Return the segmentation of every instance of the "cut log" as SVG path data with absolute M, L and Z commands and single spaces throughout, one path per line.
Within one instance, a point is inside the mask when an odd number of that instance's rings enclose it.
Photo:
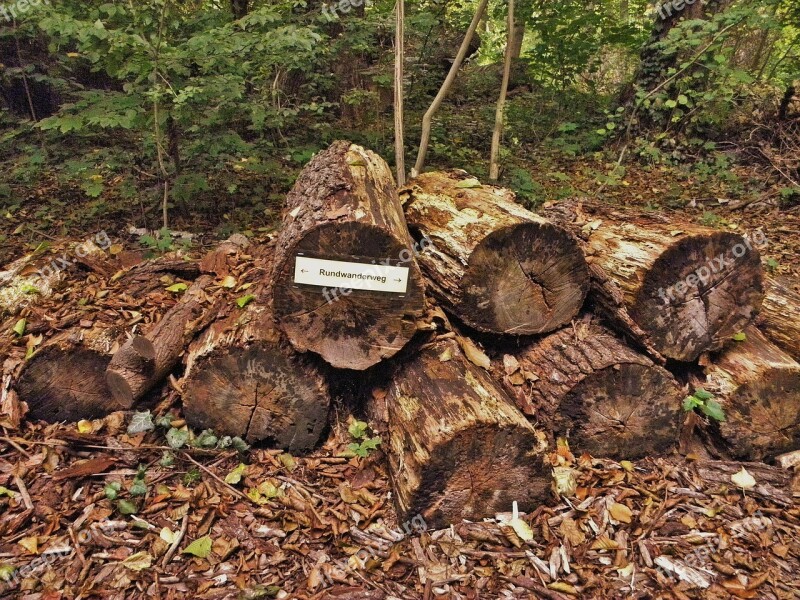
M 718 423 L 709 420 L 708 429 L 711 439 L 721 438 L 723 448 L 736 460 L 767 460 L 779 454 L 800 448 L 800 365 L 766 338 L 756 327 L 752 326 L 745 329 L 746 340 L 733 343 L 716 357 L 705 368 L 705 379 L 695 378 L 692 383 L 698 388 L 702 388 L 711 393 L 724 409 L 725 421 Z
M 123 328 L 103 323 L 97 323 L 90 328 L 76 327 L 60 333 L 44 343 L 24 367 L 15 386 L 20 399 L 28 404 L 30 418 L 50 422 L 73 421 L 98 418 L 125 407 L 115 402 L 106 384 L 105 373 L 115 347 L 123 337 Z
M 705 351 L 717 350 L 755 317 L 764 296 L 762 267 L 756 241 L 735 233 L 719 231 L 691 224 L 662 221 L 650 214 L 610 209 L 588 201 L 560 203 L 542 212 L 544 216 L 571 227 L 584 241 L 584 248 L 593 276 L 593 297 L 597 310 L 662 362 L 664 357 L 680 361 L 694 361 Z
M 400 192 L 410 228 L 429 243 L 417 259 L 430 282 L 430 289 L 443 306 L 473 328 L 483 332 L 519 335 L 548 333 L 569 322 L 580 310 L 589 289 L 589 272 L 581 249 L 571 233 L 526 210 L 515 203 L 513 192 L 494 186 L 480 185 L 464 171 L 431 172 L 419 176 Z
M 579 453 L 586 452 L 596 457 L 632 460 L 668 452 L 677 442 L 682 399 L 686 394 L 671 374 L 642 354 L 634 351 L 607 330 L 595 324 L 581 323 L 562 330 L 534 343 L 521 351 L 505 356 L 501 366 L 496 360 L 492 370 L 521 410 L 557 436 L 569 438 L 571 448 Z
M 757 321 L 758 325 L 771 341 L 780 347 L 796 360 L 800 360 L 800 281 L 791 279 L 787 277 L 768 277 L 766 283 L 766 293 L 763 305 Z
M 397 353 L 414 335 L 416 318 L 422 313 L 424 304 L 422 278 L 413 255 L 410 239 L 390 168 L 380 157 L 358 146 L 345 142 L 336 142 L 327 150 L 316 156 L 302 172 L 287 200 L 288 211 L 277 244 L 274 283 L 274 310 L 276 321 L 297 350 L 315 352 L 336 368 L 364 370 Z M 373 289 L 348 289 L 347 279 L 342 279 L 342 288 L 295 284 L 296 258 L 300 256 L 315 259 L 342 261 L 376 266 L 375 276 L 383 264 L 408 268 L 408 285 L 404 293 L 388 293 Z
M 186 358 L 186 375 L 182 381 L 184 412 L 188 423 L 198 429 L 212 429 L 218 434 L 244 437 L 248 442 L 261 442 L 293 452 L 302 452 L 313 449 L 327 426 L 330 398 L 326 382 L 318 365 L 312 357 L 297 354 L 280 334 L 267 301 L 269 297 L 268 285 L 253 293 L 257 298 L 244 309 L 233 306 L 190 345 Z M 263 267 L 262 278 L 267 278 L 272 269 L 270 262 Z
M 398 372 L 386 393 L 376 392 L 371 407 L 373 418 L 388 428 L 388 442 L 383 446 L 389 457 L 389 470 L 397 509 L 401 520 L 421 516 L 428 526 L 436 529 L 459 523 L 463 519 L 476 520 L 510 510 L 513 501 L 519 501 L 521 511 L 530 511 L 547 496 L 551 480 L 542 460 L 547 444 L 489 376 L 465 358 L 454 339 L 441 339 L 426 346 Z
M 130 408 L 150 390 L 165 378 L 179 362 L 185 349 L 198 332 L 204 329 L 213 318 L 214 311 L 209 309 L 209 301 L 204 291 L 213 281 L 212 276 L 201 276 L 189 289 L 177 304 L 164 315 L 162 319 L 149 330 L 146 335 L 137 335 L 128 340 L 113 357 L 106 372 L 106 382 L 116 402 L 126 409 Z

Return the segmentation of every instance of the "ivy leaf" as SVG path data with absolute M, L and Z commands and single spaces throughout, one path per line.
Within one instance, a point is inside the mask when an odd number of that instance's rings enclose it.
M 701 406 L 701 410 L 704 414 L 717 421 L 722 422 L 726 421 L 726 417 L 724 411 L 722 407 L 717 401 L 713 400 L 708 400 Z
M 104 491 L 105 497 L 112 501 L 117 499 L 118 493 L 120 491 L 121 487 L 120 483 L 117 482 L 113 482 L 108 484 L 104 487 Z
M 213 448 L 218 444 L 218 439 L 214 432 L 210 430 L 204 430 L 197 436 L 193 442 L 193 446 L 201 448 Z
M 213 542 L 211 536 L 205 536 L 194 541 L 186 547 L 183 551 L 184 554 L 190 554 L 200 558 L 207 558 L 210 554 Z
M 188 429 L 178 429 L 173 427 L 166 433 L 166 440 L 169 446 L 174 449 L 179 449 L 187 444 L 189 437 L 189 433 Z
M 744 332 L 740 332 L 733 335 L 732 338 L 734 341 L 741 342 L 746 341 L 747 337 L 745 333 Z
M 754 477 L 743 467 L 742 467 L 740 471 L 731 476 L 731 481 L 739 487 L 745 490 L 748 489 L 752 489 L 756 485 L 756 481 Z
M 136 478 L 131 486 L 129 491 L 132 496 L 145 496 L 147 493 L 147 487 L 143 479 Z
M 176 283 L 166 288 L 166 290 L 170 292 L 177 293 L 185 292 L 188 288 L 188 286 L 184 283 Z
M 153 430 L 155 429 L 151 412 L 149 411 L 135 412 L 128 427 L 127 432 L 129 435 L 133 435 Z
M 117 507 L 119 511 L 122 515 L 132 515 L 137 513 L 138 509 L 136 505 L 132 502 L 124 499 L 117 500 Z

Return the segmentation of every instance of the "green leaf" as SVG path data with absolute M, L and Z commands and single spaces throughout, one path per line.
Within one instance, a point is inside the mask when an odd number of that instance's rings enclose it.
M 120 482 L 111 482 L 104 487 L 104 491 L 105 497 L 112 501 L 116 499 L 121 488 Z
M 238 451 L 238 452 L 243 453 L 247 451 L 250 447 L 240 436 L 236 436 L 231 439 L 231 443 L 232 447 Z
M 458 189 L 463 189 L 478 188 L 482 187 L 480 181 L 474 178 L 470 178 L 459 182 L 454 187 Z
M 709 417 L 719 422 L 723 422 L 726 421 L 726 417 L 724 411 L 722 407 L 717 401 L 713 400 L 707 400 L 704 405 L 700 407 L 702 412 Z
M 155 429 L 151 412 L 148 410 L 141 412 L 135 412 L 128 427 L 127 432 L 129 435 L 133 435 L 153 430 Z
M 693 411 L 696 408 L 704 404 L 694 396 L 689 396 L 684 399 L 683 404 L 683 410 L 687 412 Z
M 240 463 L 237 467 L 227 474 L 225 478 L 225 482 L 231 485 L 239 484 L 247 467 L 244 463 Z
M 170 292 L 177 293 L 185 292 L 188 288 L 187 284 L 183 283 L 176 283 L 166 288 L 166 290 Z
M 671 109 L 677 107 L 677 102 L 674 100 L 670 99 L 664 103 L 666 107 Z
M 683 105 L 689 104 L 688 103 L 688 98 L 685 94 L 680 94 L 677 99 L 678 104 Z
M 147 493 L 147 487 L 145 483 L 144 479 L 136 478 L 131 486 L 129 491 L 132 496 L 145 496 Z
M 355 420 L 351 422 L 348 431 L 353 438 L 357 439 L 361 439 L 365 437 L 368 426 L 366 422 Z
M 9 582 L 12 580 L 16 569 L 14 566 L 7 564 L 2 564 L 0 567 L 0 581 Z
M 280 461 L 287 470 L 292 471 L 296 468 L 297 464 L 293 456 L 287 453 L 283 453 L 278 457 Z
M 123 515 L 132 515 L 137 513 L 138 511 L 137 505 L 128 500 L 121 499 L 117 501 L 117 505 L 119 512 Z
M 15 492 L 3 486 L 0 486 L 0 497 L 3 496 L 7 496 L 11 498 L 15 498 Z
M 22 319 L 18 320 L 13 328 L 13 332 L 20 337 L 24 335 L 27 323 L 26 319 Z
M 239 308 L 243 308 L 245 307 L 254 300 L 255 300 L 255 296 L 253 295 L 247 295 L 237 299 L 236 302 Z
M 213 542 L 211 536 L 205 536 L 194 541 L 186 547 L 183 551 L 184 554 L 190 554 L 200 558 L 207 558 L 211 552 Z
M 694 396 L 700 400 L 705 401 L 713 398 L 715 396 L 709 392 L 708 392 L 702 388 L 697 388 L 694 393 Z
M 217 437 L 212 430 L 204 430 L 197 436 L 193 442 L 193 446 L 201 448 L 213 448 L 217 445 L 218 441 Z
M 166 440 L 169 446 L 174 449 L 179 449 L 186 445 L 189 439 L 189 433 L 188 429 L 178 429 L 173 427 L 166 433 Z
M 745 333 L 744 332 L 740 332 L 733 335 L 732 338 L 734 341 L 741 342 L 746 341 L 747 337 Z
M 160 461 L 159 460 L 159 465 L 166 468 L 174 466 L 175 462 L 175 457 L 172 453 L 168 451 L 164 451 L 164 453 Z

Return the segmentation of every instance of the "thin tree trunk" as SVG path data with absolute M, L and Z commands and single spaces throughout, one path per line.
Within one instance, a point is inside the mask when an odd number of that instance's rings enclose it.
M 456 78 L 457 73 L 466 55 L 478 25 L 487 7 L 488 0 L 481 0 L 457 55 L 445 80 L 437 95 L 423 118 L 422 131 L 419 152 L 412 176 L 421 173 L 424 166 L 431 133 L 432 118 L 438 110 Z
M 405 170 L 404 149 L 404 59 L 405 52 L 404 45 L 404 0 L 397 0 L 396 9 L 395 68 L 395 83 L 394 88 L 395 100 L 395 151 L 397 178 L 398 187 L 404 185 L 406 180 Z
M 505 54 L 504 68 L 500 94 L 497 104 L 495 126 L 493 134 L 490 159 L 490 180 L 496 182 L 499 177 L 499 158 L 500 146 L 503 128 L 505 105 L 510 77 L 513 54 L 513 48 L 515 31 L 514 14 L 514 0 L 508 0 L 508 16 L 507 21 L 508 37 Z

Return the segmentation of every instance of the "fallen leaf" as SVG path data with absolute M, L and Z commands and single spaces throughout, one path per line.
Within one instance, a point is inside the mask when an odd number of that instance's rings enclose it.
M 742 467 L 740 471 L 731 476 L 731 481 L 735 484 L 740 488 L 744 490 L 751 489 L 756 485 L 756 481 L 752 475 L 743 467 Z
M 38 540 L 36 536 L 31 536 L 29 537 L 25 537 L 19 540 L 17 543 L 24 548 L 31 554 L 38 554 Z
M 487 355 L 480 350 L 471 340 L 463 337 L 458 337 L 458 343 L 468 360 L 477 366 L 489 370 L 491 365 L 491 362 Z
M 131 555 L 122 561 L 122 565 L 126 568 L 134 571 L 139 572 L 148 568 L 152 565 L 152 556 L 146 552 L 142 551 Z
M 625 523 L 631 523 L 632 519 L 632 512 L 626 505 L 618 503 L 614 503 L 609 507 L 609 512 L 614 520 Z
M 167 527 L 163 527 L 160 532 L 159 536 L 162 540 L 168 544 L 173 544 L 178 537 L 178 533 L 173 531 Z
M 211 536 L 205 536 L 194 541 L 186 547 L 183 551 L 184 554 L 191 554 L 199 558 L 207 558 L 210 554 L 213 542 Z

